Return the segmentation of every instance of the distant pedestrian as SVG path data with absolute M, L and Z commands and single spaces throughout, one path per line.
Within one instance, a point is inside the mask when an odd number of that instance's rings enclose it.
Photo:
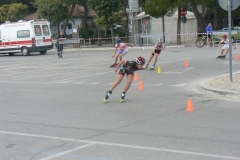
M 56 44 L 58 55 L 59 58 L 63 58 L 63 53 L 62 55 L 63 48 L 63 44 L 59 44 L 59 41 L 63 41 L 66 40 L 66 36 L 65 36 L 63 31 L 62 30 L 58 36 L 57 41 L 57 46 Z

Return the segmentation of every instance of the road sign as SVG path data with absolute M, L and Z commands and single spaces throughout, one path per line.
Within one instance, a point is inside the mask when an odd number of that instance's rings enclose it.
M 139 7 L 138 0 L 128 0 L 129 10 L 131 12 L 139 12 Z
M 218 2 L 221 8 L 227 11 L 228 11 L 228 1 L 226 0 L 218 0 Z M 234 10 L 238 8 L 240 4 L 240 0 L 231 0 L 231 7 L 232 5 L 231 10 Z
M 186 16 L 187 12 L 188 11 L 184 8 L 182 8 L 181 11 L 181 16 L 184 16 L 182 17 Z
M 186 23 L 187 22 L 187 18 L 184 16 L 185 17 L 181 17 L 181 19 L 182 23 Z

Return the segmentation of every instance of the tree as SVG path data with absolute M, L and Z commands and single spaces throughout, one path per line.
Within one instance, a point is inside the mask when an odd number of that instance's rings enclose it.
M 5 5 L 1 6 L 0 9 L 0 21 L 4 22 L 5 21 L 17 21 L 23 19 L 24 19 L 28 12 L 28 6 L 21 3 L 11 3 L 13 4 Z
M 54 23 L 56 23 L 57 29 L 57 33 L 59 33 L 60 29 L 59 30 L 60 21 L 64 20 L 64 19 L 68 18 L 69 15 L 68 4 L 65 3 L 65 0 L 50 0 L 52 1 L 46 0 L 35 0 L 34 4 L 33 2 L 34 7 L 38 8 L 37 13 L 43 18 L 49 19 L 50 20 Z
M 157 18 L 162 17 L 166 16 L 164 15 L 172 16 L 176 9 L 178 10 L 178 14 L 177 29 L 177 44 L 180 45 L 181 43 L 180 31 L 181 23 L 181 17 L 180 13 L 181 7 L 185 6 L 187 2 L 187 0 L 167 0 L 169 1 L 163 0 L 146 0 L 145 7 L 145 9 L 146 13 L 153 17 Z
M 96 13 L 95 22 L 99 27 L 104 28 L 110 28 L 112 37 L 113 37 L 113 25 L 121 21 L 123 13 L 121 10 L 121 5 L 122 7 L 121 1 L 117 0 L 88 0 L 88 4 L 90 8 L 94 10 Z M 112 43 L 114 43 L 113 40 Z
M 1 0 L 0 2 L 0 6 L 10 4 L 12 3 L 16 3 L 20 1 L 21 0 Z

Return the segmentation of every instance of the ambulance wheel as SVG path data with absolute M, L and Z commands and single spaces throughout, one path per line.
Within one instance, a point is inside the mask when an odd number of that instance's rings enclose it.
M 43 50 L 45 51 L 40 51 L 40 55 L 41 53 L 42 55 L 47 53 L 47 50 Z
M 13 53 L 9 53 L 8 52 L 9 56 L 13 56 L 15 54 Z
M 21 53 L 23 54 L 21 55 L 28 56 L 30 55 L 30 53 L 27 47 L 22 47 Z

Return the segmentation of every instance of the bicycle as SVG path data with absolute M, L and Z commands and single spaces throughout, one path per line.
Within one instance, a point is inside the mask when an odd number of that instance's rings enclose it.
M 196 46 L 200 48 L 201 48 L 205 45 L 206 45 L 207 40 L 207 36 L 206 35 L 202 35 L 204 36 L 198 38 L 195 42 Z M 210 47 L 214 46 L 213 45 L 212 40 L 212 35 L 209 42 Z

